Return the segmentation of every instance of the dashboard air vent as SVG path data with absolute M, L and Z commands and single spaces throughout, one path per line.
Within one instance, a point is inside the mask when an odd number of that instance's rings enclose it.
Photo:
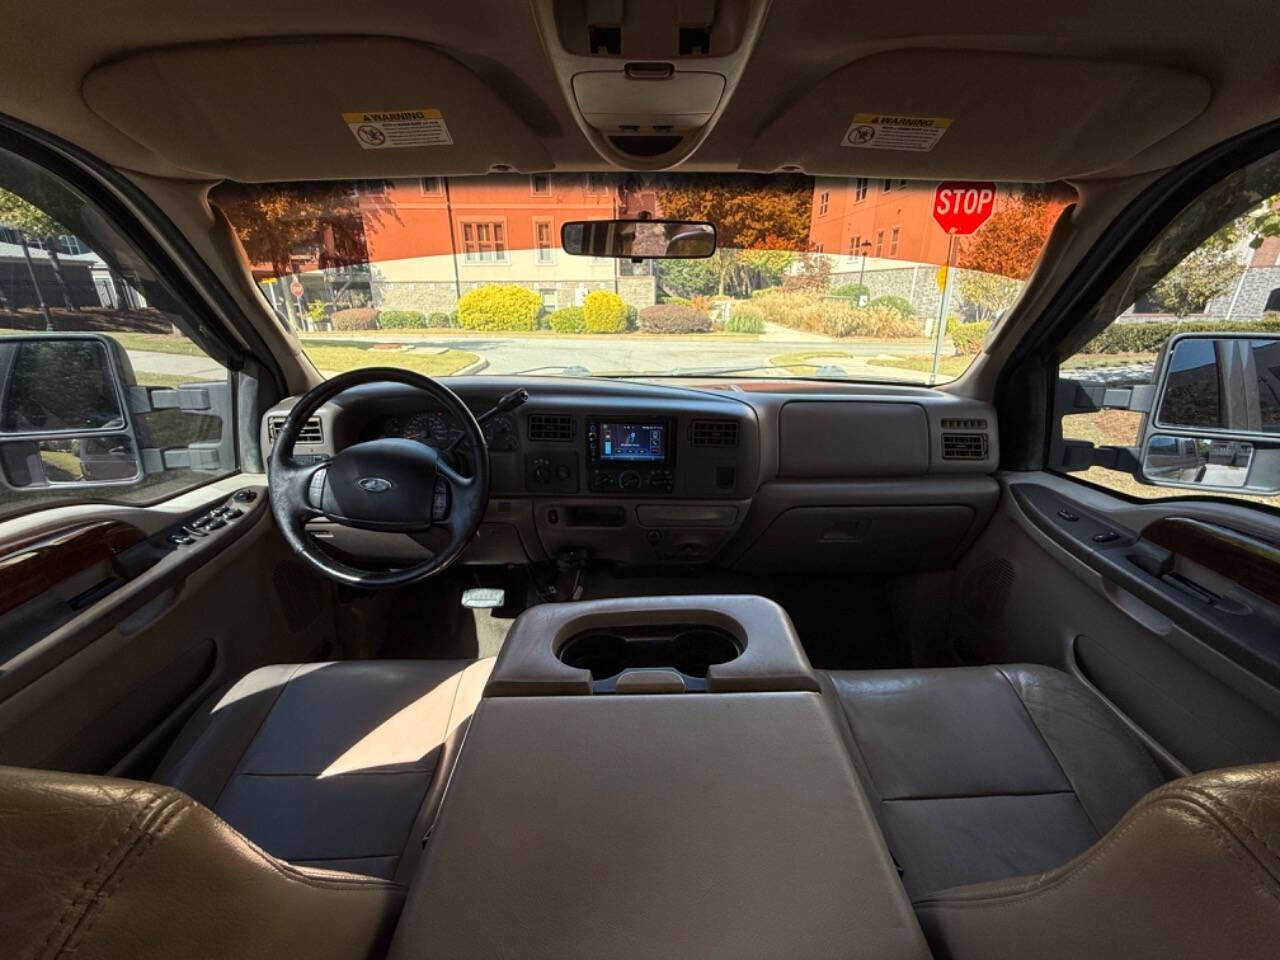
M 987 419 L 979 418 L 966 419 L 944 418 L 941 421 L 941 427 L 945 430 L 987 430 Z
M 966 433 L 943 433 L 942 438 L 942 459 L 947 460 L 965 460 L 972 461 L 985 459 L 987 455 L 987 438 L 986 434 Z
M 528 439 L 533 442 L 567 442 L 573 439 L 573 420 L 569 415 L 546 414 L 531 414 L 528 419 Z
M 323 433 L 320 419 L 316 417 L 310 417 L 299 434 L 297 443 L 303 445 L 315 445 L 323 442 Z M 268 441 L 273 444 L 285 421 L 286 416 L 272 416 L 268 422 Z
M 733 420 L 694 420 L 691 426 L 691 442 L 693 446 L 704 447 L 733 447 L 737 446 L 738 424 Z

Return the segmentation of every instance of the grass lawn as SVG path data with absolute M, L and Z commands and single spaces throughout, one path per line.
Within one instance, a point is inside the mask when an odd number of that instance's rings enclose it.
M 319 370 L 328 373 L 344 372 L 350 370 L 384 366 L 410 370 L 433 377 L 450 375 L 476 362 L 480 358 L 476 354 L 451 348 L 439 354 L 417 354 L 410 352 L 377 351 L 355 346 L 324 346 L 307 344 L 305 353 Z
M 854 358 L 854 353 L 832 349 L 794 352 L 781 354 L 769 358 L 768 362 L 771 366 L 783 369 L 796 376 L 812 376 L 818 372 L 819 366 L 808 361 L 819 359 L 840 358 Z
M 897 357 L 873 357 L 868 360 L 870 365 L 901 369 L 905 369 L 927 373 L 932 371 L 933 359 L 932 354 L 913 354 Z M 938 372 L 940 376 L 950 379 L 960 376 L 972 363 L 974 355 L 944 355 L 939 358 Z

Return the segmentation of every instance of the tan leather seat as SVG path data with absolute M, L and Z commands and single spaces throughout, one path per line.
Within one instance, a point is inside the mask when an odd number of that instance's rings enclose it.
M 1145 797 L 1099 842 L 1063 867 L 1042 874 L 939 892 L 916 903 L 917 914 L 937 960 L 1165 960 L 1179 958 L 1239 960 L 1274 957 L 1280 952 L 1280 763 L 1215 771 L 1174 781 Z
M 258 669 L 208 700 L 190 721 L 152 778 L 188 793 L 273 856 L 301 866 L 329 868 L 407 882 L 438 804 L 468 721 L 480 699 L 493 661 L 384 660 L 280 665 Z
M 149 783 L 0 766 L 0 954 L 8 960 L 73 957 L 77 960 L 194 960 L 198 958 L 356 960 L 383 956 L 405 896 L 402 885 L 366 877 L 300 868 L 276 860 L 232 830 L 207 809 L 174 789 Z
M 830 673 L 828 693 L 841 706 L 850 748 L 908 892 L 916 899 L 943 888 L 1031 874 L 1059 867 L 1097 841 L 1139 799 L 1165 781 L 1141 742 L 1081 683 L 1061 671 L 1041 666 L 1020 665 Z

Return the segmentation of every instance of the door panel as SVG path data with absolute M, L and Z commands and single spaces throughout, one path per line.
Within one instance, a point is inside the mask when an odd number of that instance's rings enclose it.
M 259 483 L 255 506 L 234 524 L 189 546 L 160 549 L 173 527 L 190 517 L 191 508 L 220 502 L 252 480 L 241 475 L 182 497 L 187 513 L 171 502 L 162 508 L 104 508 L 95 520 L 78 508 L 76 518 L 41 517 L 50 529 L 82 529 L 85 525 L 124 524 L 150 536 L 131 549 L 148 548 L 159 558 L 83 609 L 67 610 L 66 593 L 86 574 L 97 578 L 100 560 L 0 616 L 0 630 L 9 653 L 0 664 L 0 764 L 147 777 L 163 749 L 200 698 L 219 685 L 265 663 L 317 659 L 335 643 L 331 585 L 301 569 L 276 530 Z M 0 541 L 17 541 L 14 522 L 0 524 Z M 39 543 L 48 541 L 48 530 L 34 535 Z
M 1089 683 L 1164 754 L 1170 773 L 1280 758 L 1280 606 L 1202 562 L 1230 569 L 1208 553 L 1168 536 L 1170 516 L 1233 530 L 1264 544 L 1280 539 L 1280 521 L 1255 508 L 1203 501 L 1136 503 L 1050 473 L 1002 474 L 1003 497 L 997 515 L 959 567 L 951 636 L 954 648 L 963 660 L 1040 662 L 1070 671 Z

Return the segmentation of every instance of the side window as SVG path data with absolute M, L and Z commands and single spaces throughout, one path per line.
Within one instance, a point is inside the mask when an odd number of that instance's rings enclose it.
M 1271 156 L 1231 175 L 1185 209 L 1114 286 L 1060 351 L 1050 463 L 1055 469 L 1124 495 L 1146 499 L 1202 496 L 1236 498 L 1280 508 L 1280 294 L 1280 157 Z
M 237 471 L 228 361 L 216 340 L 94 206 L 58 178 L 17 156 L 0 150 L 0 519 L 62 502 L 150 503 Z

